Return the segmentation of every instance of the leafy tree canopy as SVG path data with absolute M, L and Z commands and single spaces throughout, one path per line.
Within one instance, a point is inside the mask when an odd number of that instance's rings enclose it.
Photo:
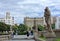
M 0 31 L 9 31 L 10 29 L 10 25 L 8 25 L 2 22 L 0 22 Z
M 38 31 L 43 31 L 44 29 L 45 28 L 41 25 L 38 25 Z

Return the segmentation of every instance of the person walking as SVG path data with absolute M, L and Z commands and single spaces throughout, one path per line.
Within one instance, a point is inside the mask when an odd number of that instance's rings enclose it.
M 27 31 L 27 38 L 29 38 L 29 31 Z
M 33 30 L 31 30 L 31 35 L 33 35 Z

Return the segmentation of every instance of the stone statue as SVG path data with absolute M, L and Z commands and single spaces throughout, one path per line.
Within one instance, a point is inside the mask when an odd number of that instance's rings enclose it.
M 44 14 L 46 25 L 47 30 L 48 30 L 50 33 L 52 29 L 51 26 L 51 15 L 48 7 L 46 7 Z
M 56 36 L 52 29 L 51 24 L 51 16 L 50 11 L 48 7 L 46 7 L 45 10 L 44 14 L 45 20 L 46 26 L 45 24 L 45 29 L 46 33 L 44 35 L 47 39 L 47 41 L 52 41 L 56 39 L 54 39 Z M 52 39 L 51 40 L 51 38 L 52 38 Z

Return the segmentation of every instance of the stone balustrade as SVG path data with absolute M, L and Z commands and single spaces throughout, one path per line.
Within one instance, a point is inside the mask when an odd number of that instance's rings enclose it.
M 10 39 L 10 35 L 0 35 L 0 40 L 6 40 Z
M 60 29 L 54 29 L 53 31 L 55 32 L 56 36 L 56 38 L 60 38 Z

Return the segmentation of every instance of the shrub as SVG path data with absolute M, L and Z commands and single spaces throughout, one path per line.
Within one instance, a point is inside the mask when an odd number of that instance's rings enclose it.
M 38 31 L 43 31 L 44 29 L 44 27 L 40 25 L 38 25 Z
M 18 32 L 18 35 L 26 35 L 26 32 Z

